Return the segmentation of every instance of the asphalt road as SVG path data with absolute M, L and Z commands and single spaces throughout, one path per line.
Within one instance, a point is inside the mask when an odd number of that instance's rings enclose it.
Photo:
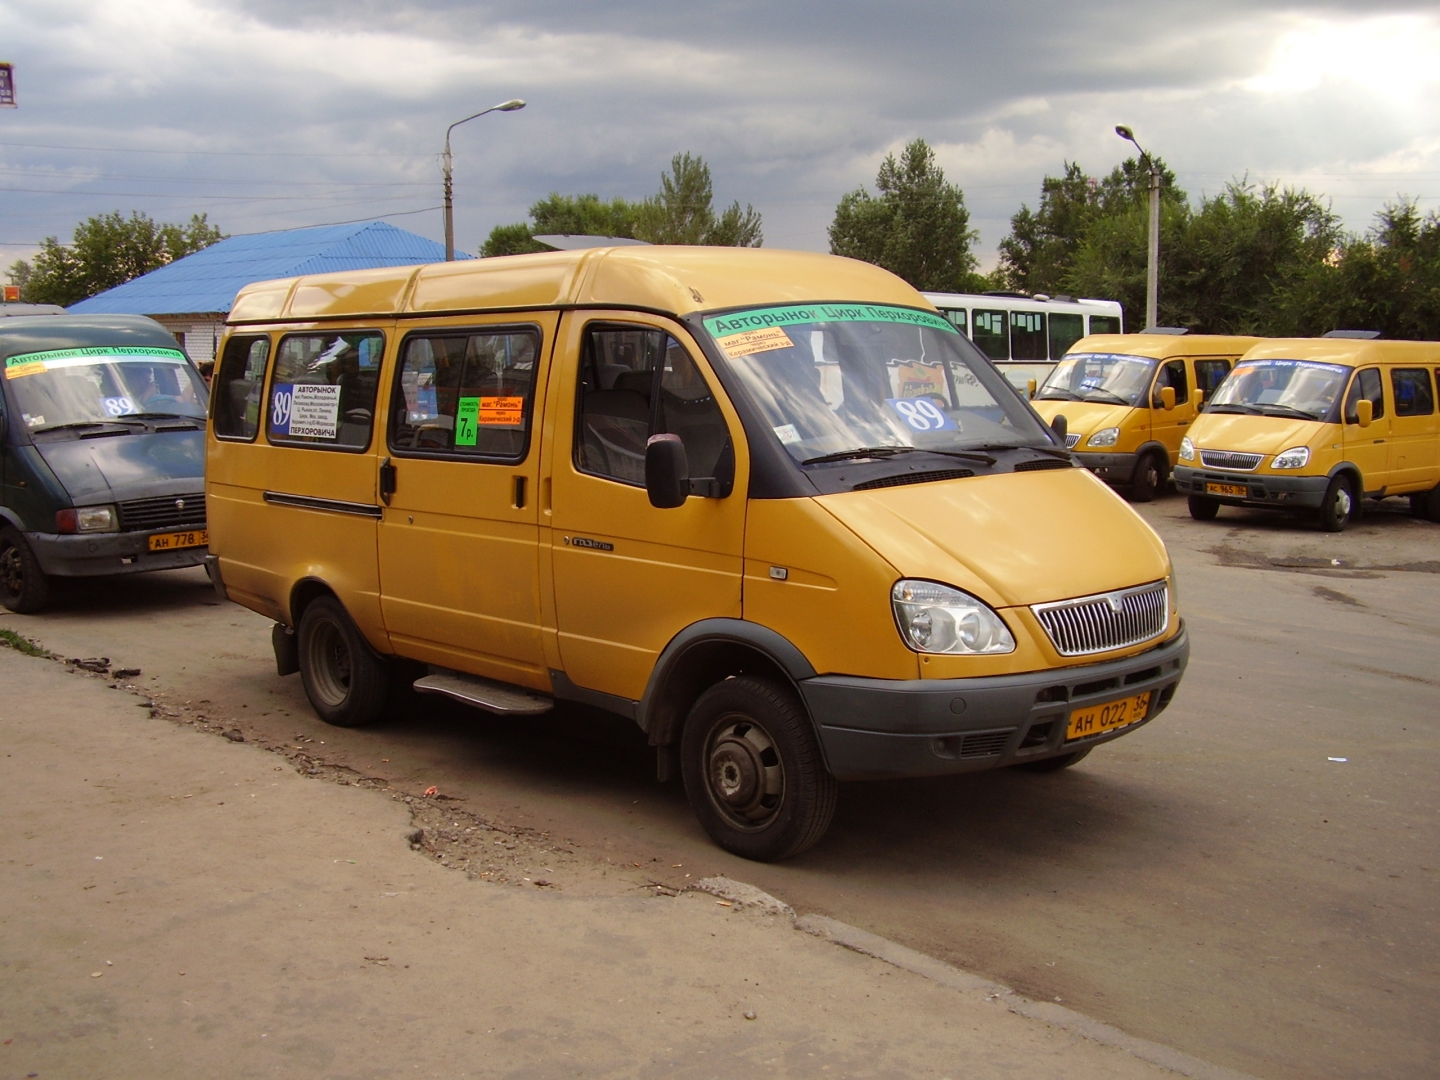
M 690 815 L 679 786 L 654 783 L 652 755 L 629 724 L 574 709 L 538 720 L 501 720 L 440 703 L 365 732 L 327 728 L 310 713 L 297 677 L 275 677 L 265 620 L 217 600 L 197 570 L 60 589 L 54 611 L 36 617 L 0 616 L 4 624 L 70 656 L 102 655 L 145 670 L 140 682 L 165 699 L 239 727 L 253 742 L 306 746 L 309 755 L 418 793 L 433 784 L 474 812 L 567 840 L 579 860 L 627 869 L 629 875 L 574 872 L 556 883 L 577 893 L 720 873 L 756 884 L 804 911 L 832 916 L 1208 1060 L 1266 1078 L 1430 1077 L 1440 1073 L 1440 836 L 1436 779 L 1440 755 L 1440 528 L 1384 508 L 1341 535 L 1322 534 L 1295 518 L 1224 510 L 1216 523 L 1192 523 L 1174 495 L 1141 509 L 1169 542 L 1193 645 L 1190 671 L 1174 703 L 1161 719 L 1097 752 L 1076 768 L 1051 776 L 1004 772 L 932 780 L 846 785 L 833 829 L 819 848 L 778 867 L 746 863 L 711 847 Z

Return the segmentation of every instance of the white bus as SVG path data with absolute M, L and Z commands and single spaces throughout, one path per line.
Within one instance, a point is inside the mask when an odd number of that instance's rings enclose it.
M 1023 389 L 1031 378 L 1042 384 L 1054 363 L 1077 341 L 1090 334 L 1124 333 L 1122 305 L 1115 301 L 1061 297 L 927 292 L 923 294 L 1004 373 L 1011 384 Z

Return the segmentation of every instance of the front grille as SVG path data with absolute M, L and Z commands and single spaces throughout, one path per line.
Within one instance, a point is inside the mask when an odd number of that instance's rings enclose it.
M 1253 471 L 1261 461 L 1264 455 L 1208 450 L 1201 450 L 1200 455 L 1202 463 L 1207 467 L 1235 471 Z
M 1168 627 L 1168 585 L 1162 581 L 1103 594 L 1032 606 L 1031 610 L 1041 623 L 1055 648 L 1063 656 L 1085 655 L 1138 644 L 1158 636 Z
M 198 493 L 174 495 L 131 500 L 119 504 L 120 526 L 123 531 L 144 531 L 185 526 L 204 526 L 207 520 L 204 494 Z
M 960 758 L 972 758 L 996 755 L 1002 752 L 1015 729 L 1011 728 L 998 731 L 967 734 L 961 740 Z
M 853 490 L 858 491 L 972 477 L 976 474 L 970 469 L 944 469 L 900 474 L 862 482 L 854 486 Z
M 1048 458 L 1034 459 L 1017 463 L 1013 468 L 1013 472 L 1021 472 L 1072 468 L 1072 462 L 1066 459 L 1046 457 Z

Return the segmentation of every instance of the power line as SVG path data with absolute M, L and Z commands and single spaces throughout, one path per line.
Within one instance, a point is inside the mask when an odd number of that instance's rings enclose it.
M 291 186 L 339 186 L 359 188 L 432 187 L 432 181 L 401 181 L 380 183 L 375 182 L 275 180 L 263 179 L 169 177 L 137 175 L 105 174 L 94 176 L 81 176 L 61 170 L 29 169 L 0 166 L 0 175 L 12 175 L 24 177 L 53 177 L 72 180 L 78 183 L 87 183 L 102 180 L 133 181 L 150 181 L 166 183 L 251 185 L 255 184 Z
M 309 153 L 274 151 L 256 152 L 189 150 L 160 150 L 152 149 L 73 146 L 55 144 L 42 144 L 7 141 L 0 141 L 0 146 L 114 153 L 131 153 L 182 156 L 236 156 L 269 158 L 275 157 L 324 158 L 387 158 L 417 161 L 434 155 L 407 155 L 372 152 L 356 153 Z
M 80 197 L 98 196 L 120 198 L 194 199 L 198 201 L 220 200 L 249 202 L 266 201 L 288 201 L 324 200 L 346 193 L 341 191 L 312 195 L 257 195 L 253 196 L 208 194 L 203 196 L 191 196 L 184 193 L 129 193 L 98 191 L 61 191 L 55 190 L 0 187 L 0 192 L 31 193 L 57 196 Z M 378 197 L 369 201 L 396 201 L 413 198 L 413 194 Z

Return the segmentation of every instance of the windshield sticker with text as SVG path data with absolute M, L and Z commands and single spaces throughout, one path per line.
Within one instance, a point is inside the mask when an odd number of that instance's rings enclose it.
M 732 359 L 761 352 L 794 347 L 793 342 L 783 329 L 776 327 L 765 329 L 751 330 L 716 338 L 716 342 Z
M 5 360 L 5 375 L 7 379 L 70 367 L 84 366 L 96 362 L 133 361 L 182 365 L 187 362 L 184 352 L 154 347 L 112 347 L 106 346 L 53 350 L 10 356 Z
M 716 338 L 775 327 L 836 322 L 884 322 L 918 326 L 958 335 L 959 331 L 947 320 L 936 313 L 886 305 L 826 303 L 809 305 L 797 305 L 762 308 L 705 318 L 703 322 L 707 331 Z

